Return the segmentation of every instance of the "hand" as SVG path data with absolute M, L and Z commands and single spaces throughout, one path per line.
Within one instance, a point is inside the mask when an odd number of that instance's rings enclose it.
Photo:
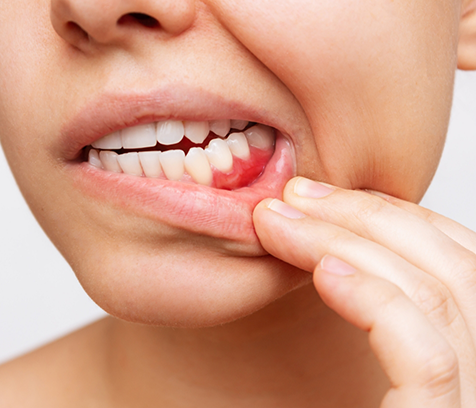
M 392 384 L 382 403 L 381 408 L 446 408 L 453 407 L 476 408 L 476 234 L 455 222 L 421 207 L 380 193 L 359 191 L 348 191 L 302 178 L 294 178 L 286 185 L 282 201 L 266 199 L 257 206 L 254 213 L 255 228 L 263 247 L 272 255 L 300 268 L 314 273 L 314 284 L 324 302 L 350 323 L 369 333 L 370 344 Z

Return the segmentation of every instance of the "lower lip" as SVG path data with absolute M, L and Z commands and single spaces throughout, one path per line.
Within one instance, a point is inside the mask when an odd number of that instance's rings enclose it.
M 277 131 L 275 151 L 261 176 L 249 186 L 230 191 L 192 184 L 173 181 L 131 176 L 104 171 L 96 168 L 85 162 L 69 165 L 67 169 L 72 172 L 73 180 L 82 193 L 96 200 L 105 201 L 119 208 L 140 216 L 184 230 L 218 238 L 252 243 L 257 241 L 252 222 L 252 213 L 255 206 L 266 197 L 281 198 L 284 185 L 294 174 L 294 163 L 290 143 Z

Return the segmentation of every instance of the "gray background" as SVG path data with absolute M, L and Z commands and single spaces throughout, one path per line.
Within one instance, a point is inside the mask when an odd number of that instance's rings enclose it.
M 46 237 L 30 213 L 18 190 L 1 151 L 0 152 L 0 183 L 2 194 L 0 202 L 0 363 L 56 338 L 104 315 L 102 311 L 85 295 L 69 267 Z M 422 205 L 456 220 L 476 231 L 476 72 L 458 72 L 457 76 L 454 103 L 447 144 L 440 166 L 433 182 L 423 201 Z

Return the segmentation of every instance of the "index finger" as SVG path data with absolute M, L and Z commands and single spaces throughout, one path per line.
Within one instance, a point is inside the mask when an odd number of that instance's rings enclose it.
M 372 190 L 365 190 L 366 192 L 379 197 L 391 204 L 406 211 L 415 215 L 436 227 L 453 240 L 472 252 L 476 254 L 476 233 L 463 225 L 453 220 L 419 205 L 379 192 Z

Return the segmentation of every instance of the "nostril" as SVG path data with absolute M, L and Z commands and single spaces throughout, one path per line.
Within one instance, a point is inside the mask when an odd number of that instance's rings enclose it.
M 154 18 L 146 14 L 140 13 L 129 13 L 124 15 L 118 20 L 118 24 L 122 25 L 132 23 L 138 23 L 143 26 L 150 28 L 154 28 L 159 27 L 159 21 Z

